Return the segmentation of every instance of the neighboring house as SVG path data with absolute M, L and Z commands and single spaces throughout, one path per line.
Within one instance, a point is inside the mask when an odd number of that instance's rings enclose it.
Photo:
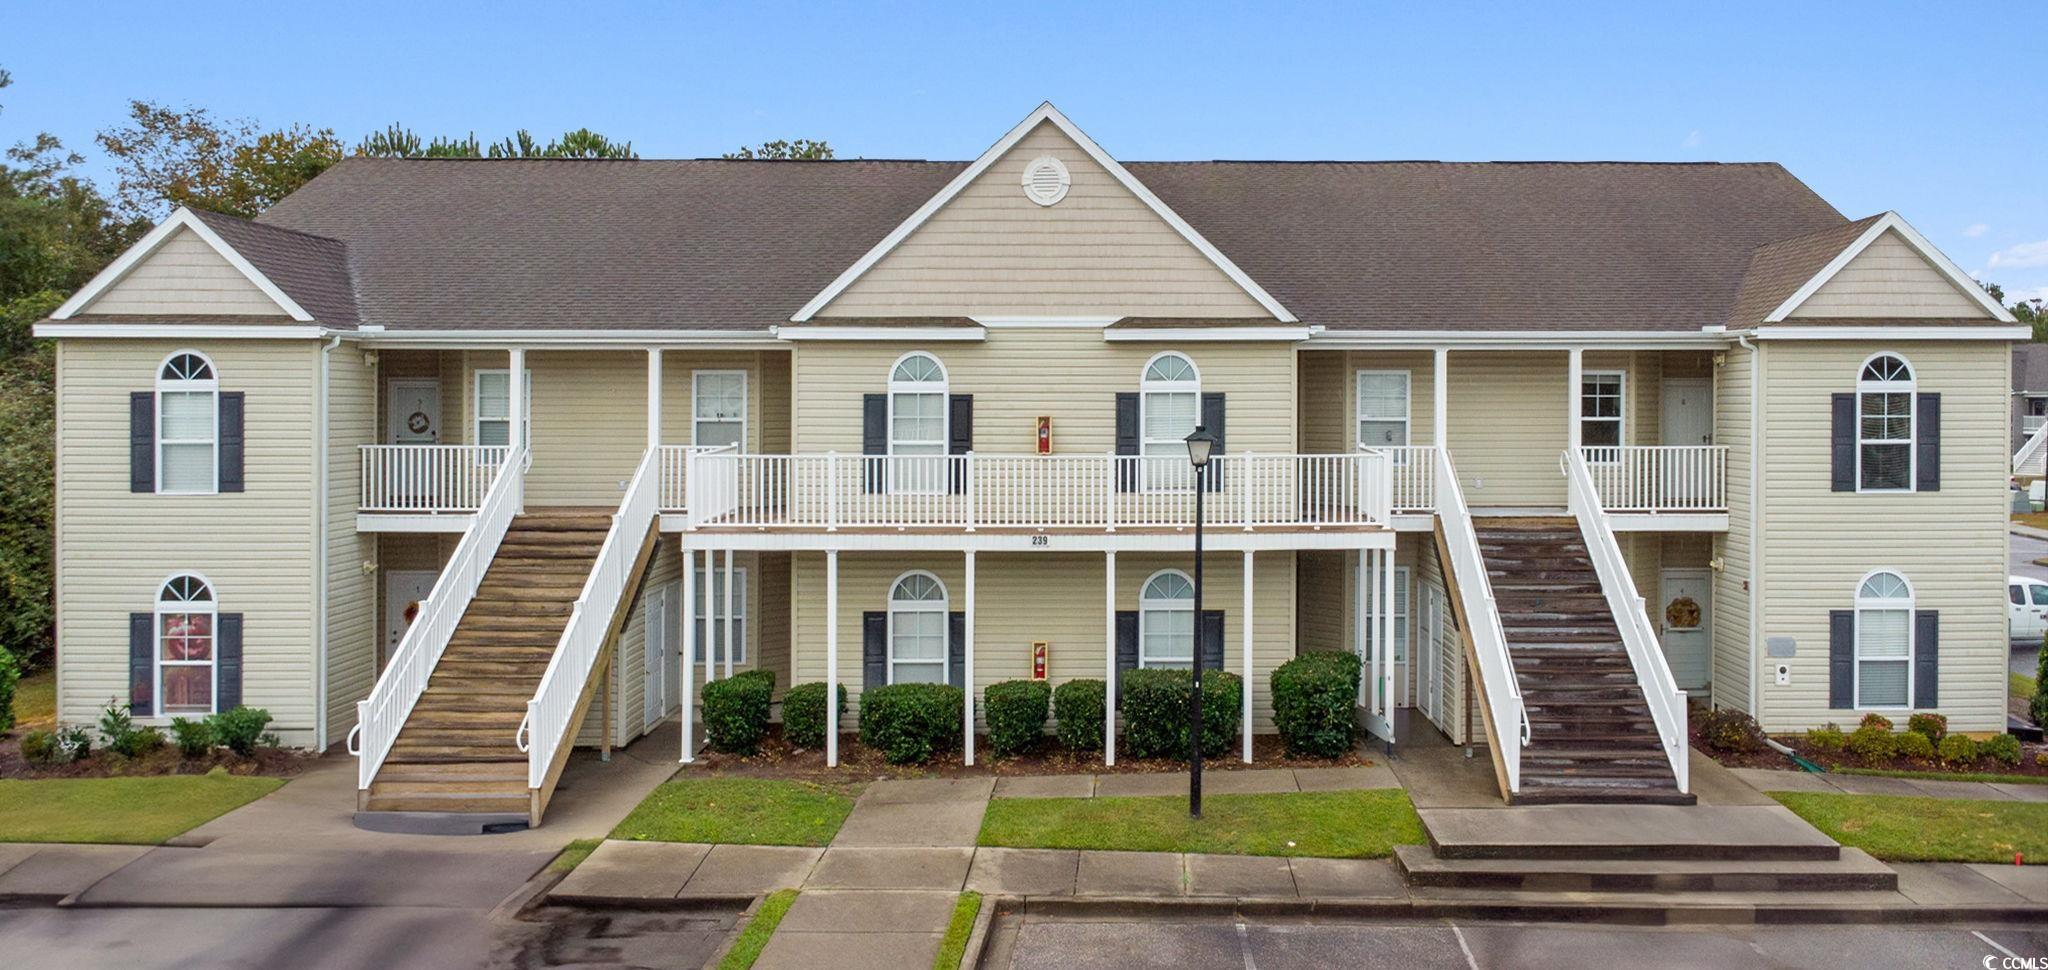
M 2048 344 L 2022 342 L 2013 347 L 2011 396 L 2012 406 L 2012 449 L 2016 454 L 2044 424 L 2048 424 Z
M 1772 732 L 1939 709 L 1960 732 L 2001 731 L 2006 703 L 2002 476 L 2013 435 L 2001 375 L 2024 328 L 1894 212 L 1849 221 L 1777 164 L 1118 162 L 1047 104 L 972 162 L 345 160 L 252 222 L 181 210 L 38 327 L 58 342 L 59 713 L 86 723 L 112 698 L 148 725 L 241 703 L 268 708 L 290 743 L 361 751 L 363 808 L 475 810 L 539 818 L 569 742 L 622 744 L 690 704 L 703 677 L 762 667 L 787 685 L 833 678 L 851 688 L 921 680 L 973 685 L 1031 676 L 1036 643 L 1055 682 L 1194 660 L 1248 677 L 1248 730 L 1271 732 L 1270 671 L 1302 650 L 1355 650 L 1368 659 L 1359 715 L 1375 736 L 1426 730 L 1487 748 L 1516 800 L 1685 800 L 1685 700 L 1750 711 Z M 1195 487 L 1183 439 L 1200 426 L 1220 439 L 1207 493 L 1206 597 L 1198 613 L 1189 579 Z

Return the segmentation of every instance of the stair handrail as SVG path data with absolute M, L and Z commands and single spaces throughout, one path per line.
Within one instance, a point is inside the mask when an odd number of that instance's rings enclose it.
M 2030 471 L 2048 473 L 2048 469 L 2043 469 L 2043 456 L 2044 444 L 2048 444 L 2048 421 L 2044 421 L 2042 425 L 2031 434 L 2015 454 L 2012 463 L 2012 475 L 2027 475 Z
M 1689 757 L 1687 695 L 1677 685 L 1660 644 L 1648 620 L 1646 605 L 1622 556 L 1608 514 L 1601 503 L 1583 453 L 1569 449 L 1561 456 L 1561 467 L 1567 480 L 1568 508 L 1576 518 L 1599 582 L 1650 710 L 1679 791 L 1689 792 Z
M 632 590 L 627 589 L 643 545 L 659 511 L 659 449 L 649 447 L 631 479 L 586 580 L 574 603 L 567 623 L 515 735 L 518 749 L 528 755 L 530 791 L 544 787 L 549 769 L 563 746 L 574 741 L 569 735 L 577 704 L 591 677 L 618 610 L 625 606 Z
M 1531 742 L 1530 724 L 1473 521 L 1447 448 L 1435 449 L 1436 503 L 1459 592 L 1480 672 L 1485 682 L 1485 696 L 1510 793 L 1519 792 L 1520 751 Z
M 359 758 L 359 789 L 369 789 L 468 608 L 512 522 L 523 506 L 525 480 L 530 458 L 524 445 L 506 455 L 485 497 L 367 698 L 357 703 L 357 722 L 348 735 L 347 751 Z

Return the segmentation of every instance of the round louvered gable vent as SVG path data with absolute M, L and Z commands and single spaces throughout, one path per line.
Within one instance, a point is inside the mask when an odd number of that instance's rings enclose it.
M 1071 182 L 1069 171 L 1061 161 L 1051 156 L 1042 156 L 1033 160 L 1025 167 L 1022 177 L 1023 190 L 1029 199 L 1042 206 L 1051 206 L 1062 200 L 1068 192 Z

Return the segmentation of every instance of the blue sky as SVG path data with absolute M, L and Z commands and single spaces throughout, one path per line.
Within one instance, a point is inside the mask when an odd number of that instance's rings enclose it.
M 16 76 L 0 114 L 0 144 L 47 129 L 93 157 L 91 134 L 120 121 L 128 98 L 198 105 L 272 126 L 307 121 L 353 140 L 396 120 L 421 131 L 500 136 L 522 126 L 544 136 L 583 125 L 632 142 L 644 157 L 699 157 L 774 138 L 826 138 L 843 156 L 972 158 L 1040 101 L 1051 99 L 1118 158 L 1583 159 L 1781 161 L 1851 218 L 1895 208 L 1967 269 L 2014 291 L 2048 297 L 2048 79 L 2033 52 L 2048 25 L 2048 3 L 1806 3 L 1338 4 L 960 3 L 938 4 L 460 3 L 232 4 L 15 1 L 6 16 L 0 63 Z

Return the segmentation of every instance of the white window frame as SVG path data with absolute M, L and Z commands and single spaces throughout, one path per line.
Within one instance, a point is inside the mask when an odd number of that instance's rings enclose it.
M 1621 461 L 1622 450 L 1628 446 L 1629 438 L 1628 418 L 1629 414 L 1628 379 L 1626 369 L 1588 370 L 1582 372 L 1580 386 L 1577 390 L 1579 428 L 1582 453 L 1590 464 L 1612 464 Z M 1616 396 L 1620 411 L 1614 418 L 1586 416 L 1584 406 L 1587 399 L 1585 384 L 1591 380 L 1613 378 L 1617 384 Z M 1585 432 L 1588 422 L 1607 423 L 1611 421 L 1617 426 L 1616 445 L 1585 445 Z
M 950 373 L 941 360 L 932 353 L 920 350 L 903 354 L 890 364 L 886 398 L 885 438 L 887 492 L 891 494 L 939 495 L 948 493 L 951 478 L 946 459 L 950 446 Z M 905 458 L 931 458 L 937 470 L 934 483 L 924 483 L 925 473 L 902 476 L 913 480 L 908 483 L 898 481 L 898 472 L 903 464 L 897 460 L 898 442 L 895 419 L 899 395 L 938 396 L 940 403 L 940 430 L 937 455 L 917 454 Z M 937 369 L 939 381 L 899 381 L 896 377 L 898 370 L 913 357 L 929 360 Z M 902 444 L 930 446 L 933 442 L 919 440 Z
M 1162 484 L 1151 474 L 1155 458 L 1148 450 L 1148 445 L 1171 443 L 1185 448 L 1185 435 L 1174 439 L 1152 438 L 1148 434 L 1152 396 L 1161 394 L 1191 395 L 1194 401 L 1195 429 L 1202 426 L 1202 381 L 1200 369 L 1186 353 L 1170 350 L 1160 352 L 1147 359 L 1141 371 L 1138 424 L 1138 457 L 1142 490 L 1146 492 L 1192 492 L 1195 486 L 1193 465 L 1184 463 L 1177 467 L 1175 476 L 1157 476 L 1168 479 Z M 1163 381 L 1148 379 L 1155 363 L 1167 357 L 1177 358 L 1186 363 L 1193 377 L 1192 381 Z M 1180 454 L 1185 460 L 1185 450 Z
M 692 585 L 699 601 L 694 604 L 693 622 L 697 627 L 693 641 L 694 655 L 689 662 L 701 664 L 706 643 L 711 644 L 714 664 L 723 664 L 726 659 L 719 641 L 723 636 L 727 618 L 726 609 L 727 597 L 723 596 L 724 569 L 715 566 L 708 577 L 700 574 Z M 749 587 L 747 567 L 736 565 L 733 569 L 733 594 L 730 598 L 734 641 L 737 649 L 732 661 L 736 666 L 749 663 L 748 645 L 750 638 L 747 607 Z M 707 599 L 719 611 L 713 629 L 705 629 Z
M 1917 628 L 1916 592 L 1903 571 L 1895 568 L 1879 568 L 1867 573 L 1857 581 L 1853 624 L 1852 705 L 1855 710 L 1912 711 L 1916 686 L 1914 682 L 1917 648 L 1916 636 Z M 1867 662 L 1863 656 L 1862 632 L 1864 613 L 1879 612 L 1904 612 L 1907 650 L 1903 657 L 1873 657 Z M 1903 703 L 1899 705 L 1865 705 L 1861 693 L 1863 668 L 1866 663 L 1903 663 L 1906 671 Z M 1906 590 L 1905 598 L 1873 598 L 1864 596 L 1864 587 L 1879 574 L 1888 574 L 1898 579 Z
M 752 403 L 748 398 L 753 389 L 748 386 L 746 370 L 694 370 L 690 372 L 690 444 L 694 446 L 702 444 L 697 435 L 697 426 L 705 420 L 697 405 L 697 392 L 705 377 L 736 377 L 740 379 L 740 413 L 739 420 L 740 430 L 739 451 L 747 451 L 747 412 Z M 712 424 L 730 424 L 730 421 L 713 421 Z
M 213 495 L 219 492 L 220 437 L 218 368 L 208 355 L 196 350 L 182 349 L 169 354 L 159 362 L 156 372 L 154 403 L 154 431 L 155 493 L 161 495 Z M 164 432 L 165 398 L 166 394 L 204 394 L 210 402 L 212 433 L 208 439 L 168 439 Z M 211 474 L 207 486 L 199 489 L 174 489 L 166 487 L 164 452 L 166 446 L 183 446 L 209 444 L 210 459 L 208 465 Z M 206 367 L 207 379 L 166 378 L 165 373 L 173 361 L 186 356 L 196 357 Z
M 1407 448 L 1412 442 L 1413 431 L 1412 422 L 1413 413 L 1412 372 L 1406 369 L 1357 369 L 1353 376 L 1354 410 L 1352 427 L 1356 448 L 1361 451 L 1393 448 L 1394 464 L 1405 465 L 1409 459 Z M 1365 442 L 1360 426 L 1369 420 L 1378 423 L 1392 422 L 1395 418 L 1391 416 L 1367 416 L 1364 411 L 1365 396 L 1362 392 L 1362 385 L 1367 377 L 1399 376 L 1402 386 L 1402 412 L 1398 418 L 1403 427 L 1401 443 L 1395 446 Z
M 487 420 L 481 417 L 482 386 L 485 375 L 503 375 L 509 379 L 509 368 L 479 368 L 473 372 L 470 401 L 470 444 L 481 446 L 481 425 Z M 525 371 L 522 386 L 524 405 L 521 411 L 522 434 L 520 440 L 532 451 L 532 393 L 533 385 L 532 372 L 530 368 Z M 508 419 L 487 419 L 493 423 L 509 423 Z M 507 445 L 508 450 L 511 443 L 508 426 Z
M 1854 415 L 1856 448 L 1855 467 L 1857 492 L 1872 494 L 1898 494 L 1916 492 L 1918 479 L 1917 470 L 1917 371 L 1904 355 L 1890 351 L 1881 351 L 1868 356 L 1858 365 Z M 1864 435 L 1864 399 L 1867 394 L 1903 394 L 1907 402 L 1905 438 L 1866 439 Z M 1905 486 L 1898 488 L 1874 488 L 1865 486 L 1863 471 L 1863 452 L 1866 444 L 1904 446 L 1908 457 Z M 1871 381 L 1863 379 L 1864 372 L 1873 362 L 1884 357 L 1894 358 L 1904 367 L 1907 375 L 1905 380 Z
M 890 582 L 887 595 L 885 642 L 886 684 L 896 684 L 898 665 L 925 667 L 936 665 L 939 670 L 938 684 L 950 683 L 951 636 L 950 617 L 950 592 L 944 581 L 931 571 L 917 569 L 904 572 Z M 896 626 L 899 613 L 919 613 L 936 612 L 940 617 L 942 648 L 937 661 L 919 659 L 898 661 L 896 654 Z M 895 594 L 902 584 L 913 577 L 929 578 L 941 595 L 938 600 L 899 600 Z
M 2044 423 L 2048 423 L 2048 395 L 2029 393 L 2022 393 L 2021 398 L 2021 431 L 2023 437 L 2031 437 Z M 2032 414 L 2037 404 L 2042 408 L 2044 414 Z
M 183 571 L 169 575 L 159 583 L 152 614 L 152 717 L 165 717 L 164 671 L 166 667 L 210 667 L 209 708 L 205 711 L 172 711 L 176 716 L 212 714 L 219 711 L 219 652 L 220 640 L 218 595 L 215 587 L 207 577 L 195 571 Z M 172 661 L 164 658 L 164 618 L 173 614 L 208 616 L 209 659 L 204 661 Z M 204 587 L 207 597 L 205 601 L 169 599 L 167 595 L 172 583 L 182 579 L 196 580 Z
M 1177 569 L 1163 569 L 1150 574 L 1139 588 L 1138 668 L 1191 669 L 1200 649 L 1201 624 L 1200 616 L 1196 614 L 1192 589 L 1194 580 L 1186 573 Z M 1149 633 L 1153 613 L 1184 612 L 1191 614 L 1189 645 L 1189 653 L 1186 659 L 1171 657 L 1154 658 L 1148 653 Z M 1178 577 L 1189 585 L 1189 596 L 1184 599 L 1155 599 L 1147 595 L 1155 581 L 1169 575 Z

